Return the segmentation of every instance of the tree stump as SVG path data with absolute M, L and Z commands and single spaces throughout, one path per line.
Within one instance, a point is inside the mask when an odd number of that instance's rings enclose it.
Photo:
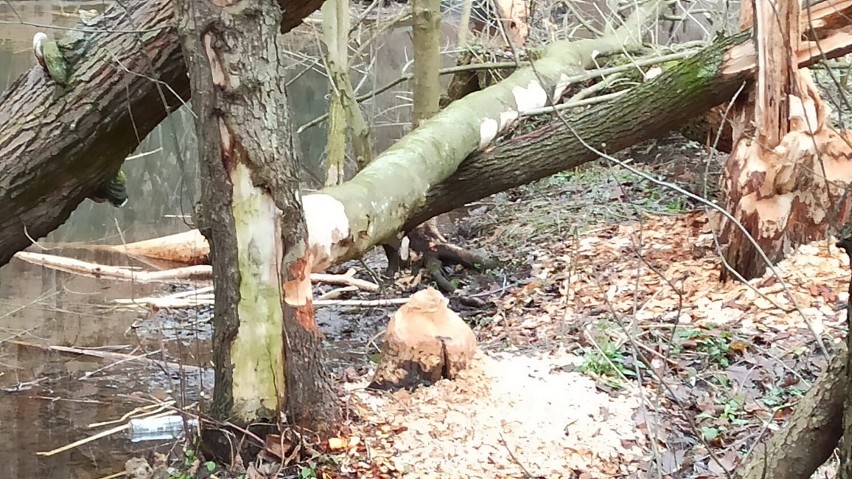
M 380 389 L 413 389 L 421 385 L 430 385 L 443 378 L 453 379 L 459 372 L 467 367 L 476 349 L 476 340 L 470 327 L 454 312 L 447 307 L 449 301 L 437 290 L 429 288 L 413 295 L 392 317 L 386 330 L 381 359 L 370 387 Z

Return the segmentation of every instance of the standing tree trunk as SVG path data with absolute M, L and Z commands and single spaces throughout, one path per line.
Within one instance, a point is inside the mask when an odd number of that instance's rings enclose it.
M 440 0 L 413 0 L 412 7 L 414 64 L 412 127 L 417 128 L 420 124 L 433 116 L 439 111 L 441 90 L 439 72 L 441 66 L 440 47 L 440 23 L 441 19 Z M 437 217 L 432 217 L 408 234 L 412 249 L 423 254 L 423 263 L 440 289 L 446 293 L 456 288 L 444 275 L 442 270 L 443 264 L 436 253 L 436 247 L 446 241 L 439 232 L 437 224 Z
M 349 43 L 350 21 L 348 0 L 329 0 L 322 6 L 323 22 L 323 36 L 326 47 L 326 63 L 330 86 L 329 99 L 329 119 L 327 157 L 327 171 L 326 186 L 337 185 L 344 181 L 346 138 L 350 136 L 358 170 L 370 163 L 374 157 L 373 145 L 369 127 L 356 100 L 349 72 Z
M 412 125 L 414 129 L 423 121 L 433 116 L 439 110 L 440 91 L 439 72 L 441 67 L 440 50 L 440 23 L 441 19 L 440 0 L 413 0 L 412 11 L 414 58 L 413 97 L 413 106 Z
M 798 0 L 767 0 L 742 3 L 741 26 L 745 29 L 754 25 L 754 37 L 758 61 L 756 84 L 746 98 L 741 98 L 732 110 L 734 147 L 725 167 L 722 182 L 726 209 L 738 219 L 770 261 L 774 262 L 782 258 L 786 250 L 808 241 L 823 237 L 834 218 L 845 218 L 851 200 L 842 196 L 842 187 L 852 179 L 852 174 L 845 165 L 844 140 L 824 123 L 828 113 L 806 71 L 797 69 L 796 52 L 801 50 L 801 24 Z M 726 261 L 742 277 L 749 279 L 762 275 L 767 265 L 750 240 L 733 222 L 724 221 L 721 235 Z M 820 38 L 820 47 L 827 47 L 830 42 Z M 723 269 L 722 278 L 727 279 L 731 273 Z
M 213 1 L 181 0 L 179 4 L 180 26 L 190 76 L 199 142 L 202 179 L 202 210 L 199 215 L 200 228 L 210 242 L 216 296 L 214 322 L 215 387 L 211 414 L 239 422 L 277 421 L 284 410 L 288 421 L 322 434 L 337 424 L 339 413 L 329 376 L 323 371 L 319 335 L 313 311 L 309 275 L 311 266 L 291 129 L 283 82 L 283 47 L 278 37 L 283 11 L 274 0 L 242 0 L 223 7 Z
M 344 180 L 346 149 L 346 118 L 344 108 L 344 98 L 343 86 L 339 80 L 343 78 L 348 79 L 349 12 L 346 0 L 327 0 L 321 8 L 323 23 L 323 38 L 326 48 L 326 68 L 329 80 L 328 125 L 326 149 L 326 171 L 325 186 L 341 184 Z

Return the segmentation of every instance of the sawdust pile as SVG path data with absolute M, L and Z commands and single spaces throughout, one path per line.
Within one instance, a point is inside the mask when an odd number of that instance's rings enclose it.
M 385 422 L 397 431 L 391 446 L 373 453 L 387 455 L 404 478 L 420 479 L 435 478 L 499 478 L 522 477 L 526 474 L 551 478 L 576 477 L 598 478 L 631 475 L 641 458 L 646 456 L 644 434 L 637 429 L 633 418 L 641 401 L 630 393 L 616 397 L 597 391 L 593 380 L 578 373 L 563 371 L 580 361 L 576 356 L 557 353 L 527 355 L 503 352 L 499 353 L 478 352 L 471 368 L 454 381 L 442 381 L 434 386 L 410 392 L 383 393 L 363 390 L 366 381 L 351 385 L 352 402 L 356 403 L 362 419 L 373 424 Z

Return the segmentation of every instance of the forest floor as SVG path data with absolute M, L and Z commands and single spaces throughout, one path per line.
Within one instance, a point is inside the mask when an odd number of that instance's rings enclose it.
M 458 291 L 448 295 L 451 305 L 474 329 L 479 346 L 472 365 L 457 378 L 409 391 L 386 392 L 369 389 L 387 318 L 398 306 L 371 307 L 341 306 L 316 310 L 346 415 L 342 432 L 330 442 L 314 446 L 302 461 L 259 460 L 205 475 L 194 455 L 186 459 L 196 469 L 174 477 L 425 478 L 691 478 L 724 477 L 762 440 L 781 427 L 801 397 L 829 363 L 818 341 L 831 353 L 844 334 L 850 275 L 847 257 L 829 239 L 801 246 L 762 277 L 745 283 L 719 281 L 722 263 L 715 244 L 715 215 L 701 203 L 619 168 L 596 163 L 488 198 L 443 221 L 448 239 L 454 244 L 489 253 L 501 266 L 481 272 L 448 267 L 446 272 Z M 721 162 L 695 143 L 676 138 L 645 144 L 618 155 L 652 177 L 672 182 L 700 196 L 714 199 Z M 426 272 L 408 270 L 387 281 L 377 293 L 357 292 L 345 299 L 370 300 L 403 298 L 431 284 Z M 363 280 L 384 269 L 384 257 L 377 251 L 361 261 L 344 264 L 337 273 L 354 267 Z M 317 285 L 317 295 L 334 287 Z M 159 313 L 148 320 L 162 322 Z
M 456 222 L 453 243 L 490 252 L 503 263 L 500 268 L 483 272 L 454 271 L 453 281 L 460 286 L 449 303 L 474 327 L 480 348 L 472 367 L 456 380 L 395 394 L 365 389 L 374 371 L 370 362 L 341 372 L 348 427 L 333 458 L 340 477 L 501 478 L 723 477 L 769 432 L 779 428 L 805 390 L 827 365 L 816 338 L 831 351 L 844 333 L 849 271 L 847 257 L 828 240 L 800 247 L 765 276 L 746 283 L 720 283 L 721 260 L 716 251 L 712 216 L 700 205 L 625 171 L 595 164 L 487 199 Z M 696 193 L 713 198 L 719 164 L 694 143 L 673 140 L 645 145 L 621 156 L 633 159 L 649 175 L 674 181 Z M 424 287 L 425 279 L 408 275 L 396 279 L 400 294 Z M 485 306 L 471 310 L 453 297 L 475 295 Z

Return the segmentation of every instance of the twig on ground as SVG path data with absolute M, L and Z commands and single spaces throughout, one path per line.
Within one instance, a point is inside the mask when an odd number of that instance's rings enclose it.
M 355 273 L 355 269 L 349 269 L 345 274 L 339 275 L 320 273 L 311 273 L 311 281 L 315 283 L 322 283 L 355 286 L 362 290 L 373 292 L 379 290 L 379 285 L 368 281 L 359 279 L 354 277 Z
M 138 271 L 130 268 L 102 265 L 59 256 L 27 252 L 19 252 L 15 254 L 15 258 L 45 267 L 69 273 L 93 277 L 131 281 L 140 283 L 161 282 L 172 282 L 182 280 L 206 280 L 212 278 L 212 268 L 207 265 L 201 265 L 177 268 L 160 271 Z
M 543 476 L 535 475 L 530 472 L 522 462 L 518 459 L 513 450 L 509 446 L 505 438 L 502 430 L 499 430 L 501 441 L 504 446 L 509 454 L 512 460 L 520 467 L 523 472 L 525 479 L 543 479 Z
M 336 288 L 321 295 L 316 300 L 330 300 L 337 299 L 345 293 L 350 292 L 358 291 L 358 288 L 354 286 L 345 286 L 347 287 Z
M 394 298 L 392 299 L 362 300 L 322 300 L 314 301 L 314 306 L 337 306 L 360 307 L 379 307 L 406 304 L 409 300 L 409 298 Z

